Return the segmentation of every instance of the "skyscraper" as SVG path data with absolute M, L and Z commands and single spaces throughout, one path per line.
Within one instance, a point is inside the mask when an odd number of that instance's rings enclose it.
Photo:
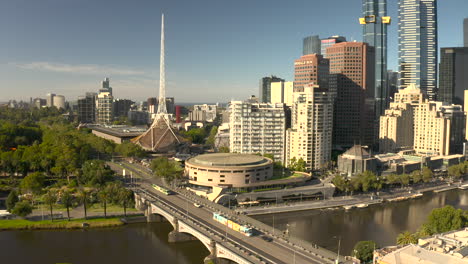
M 271 100 L 270 95 L 271 97 L 271 83 L 274 82 L 279 82 L 283 81 L 284 83 L 284 79 L 282 79 L 273 75 L 269 77 L 262 77 L 264 78 L 260 79 L 259 90 L 259 98 L 260 102 L 265 103 L 269 103 Z
M 363 16 L 360 20 L 360 22 L 363 26 L 363 41 L 375 49 L 375 81 L 374 88 L 376 123 L 378 123 L 379 118 L 386 108 L 389 102 L 389 95 L 387 83 L 387 27 L 390 22 L 390 17 L 387 17 L 387 0 L 362 0 L 362 8 Z
M 437 0 L 399 0 L 399 41 L 398 45 L 399 49 L 399 70 L 400 74 L 399 83 L 399 89 L 407 88 L 409 84 L 415 83 L 424 93 L 427 94 L 430 100 L 435 100 L 437 93 L 437 66 L 438 56 L 437 9 Z
M 265 154 L 273 154 L 275 161 L 284 163 L 285 138 L 286 128 L 286 116 L 284 104 L 256 103 L 248 101 L 231 101 L 229 106 L 230 112 L 230 151 L 236 153 L 245 153 L 254 154 L 258 153 Z
M 468 47 L 460 47 L 458 48 L 441 48 L 441 58 L 439 70 L 439 88 L 437 100 L 450 104 L 456 104 L 463 105 L 464 97 L 464 90 L 468 89 Z M 468 109 L 463 109 L 467 111 Z
M 366 43 L 358 42 L 345 42 L 336 44 L 331 47 L 327 48 L 328 59 L 330 60 L 330 94 L 335 97 L 334 123 L 333 136 L 333 144 L 335 148 L 345 148 L 353 146 L 354 144 L 371 145 L 374 143 L 375 128 L 374 125 L 374 69 L 375 71 L 374 47 L 369 47 Z
M 93 93 L 89 92 L 83 97 L 83 96 L 78 98 L 78 121 L 81 123 L 93 123 L 95 122 L 96 114 L 96 105 L 97 93 Z
M 294 62 L 295 71 L 294 76 L 294 92 L 304 92 L 304 86 L 310 84 L 318 85 L 322 88 L 328 88 L 329 60 L 323 58 L 323 56 L 316 54 L 311 54 L 302 56 Z
M 333 118 L 333 99 L 327 88 L 321 88 L 317 85 L 310 84 L 305 86 L 303 92 L 295 92 L 292 107 L 291 129 L 288 129 L 287 134 L 286 161 L 287 165 L 293 158 L 299 159 L 302 158 L 306 163 L 306 169 L 309 171 L 319 169 L 331 159 L 332 134 Z
M 343 42 L 346 42 L 346 38 L 344 36 L 340 36 L 336 35 L 337 36 L 332 36 L 328 38 L 324 39 L 321 39 L 321 52 L 320 54 L 325 58 L 327 58 L 328 57 L 327 52 L 327 48 L 332 46 L 335 44 Z
M 321 54 L 321 40 L 320 40 L 318 35 L 312 35 L 314 36 L 309 36 L 303 39 L 303 55 L 314 54 Z

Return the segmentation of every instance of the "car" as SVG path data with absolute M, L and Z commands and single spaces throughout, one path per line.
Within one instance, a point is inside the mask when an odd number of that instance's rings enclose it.
M 274 240 L 270 237 L 263 235 L 265 236 L 261 236 L 261 237 L 264 241 L 269 242 L 273 241 Z
M 201 208 L 203 206 L 201 204 L 195 203 L 193 205 L 198 208 Z

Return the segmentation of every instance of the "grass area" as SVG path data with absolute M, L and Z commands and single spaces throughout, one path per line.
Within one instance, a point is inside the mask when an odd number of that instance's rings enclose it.
M 120 212 L 123 214 L 124 211 L 122 207 L 118 205 L 112 204 L 108 204 L 106 209 L 107 209 L 108 214 L 110 212 Z M 87 208 L 88 212 L 104 212 L 104 208 L 103 208 L 102 204 L 98 203 L 94 204 L 91 207 Z M 132 212 L 139 212 L 137 209 L 133 208 L 128 208 L 127 206 L 127 213 Z
M 305 175 L 295 172 L 293 175 L 289 170 L 285 170 L 283 176 L 283 171 L 281 170 L 274 170 L 273 175 L 273 177 L 269 180 L 277 180 L 290 179 L 295 178 L 302 177 Z
M 88 228 L 111 227 L 120 226 L 124 224 L 124 223 L 120 221 L 120 218 L 95 218 L 91 219 L 74 219 L 69 221 L 67 220 L 56 220 L 32 221 L 20 219 L 10 220 L 0 220 L 0 230 L 24 230 L 47 229 L 77 229 L 82 228 L 82 224 L 85 223 L 89 224 Z

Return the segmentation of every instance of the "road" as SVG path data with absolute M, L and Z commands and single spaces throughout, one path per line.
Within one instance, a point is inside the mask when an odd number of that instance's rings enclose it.
M 133 164 L 122 163 L 122 165 L 110 164 L 113 169 L 121 171 L 123 166 L 128 171 L 133 171 L 133 176 L 138 176 L 145 180 L 140 183 L 141 187 L 161 200 L 180 211 L 185 213 L 188 217 L 205 224 L 210 228 L 228 239 L 245 247 L 248 251 L 252 251 L 259 255 L 264 259 L 274 263 L 313 263 L 331 263 L 331 260 L 325 260 L 302 249 L 293 246 L 284 241 L 274 238 L 267 234 L 263 234 L 250 237 L 245 236 L 240 233 L 228 228 L 212 219 L 213 210 L 207 207 L 198 208 L 193 205 L 194 201 L 188 197 L 180 195 L 172 195 L 166 196 L 152 190 L 150 183 L 161 184 L 160 180 L 153 177 L 147 169 Z M 261 236 L 271 237 L 271 242 L 265 241 Z

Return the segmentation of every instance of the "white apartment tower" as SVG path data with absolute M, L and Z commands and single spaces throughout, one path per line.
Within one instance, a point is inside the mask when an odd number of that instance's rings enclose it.
M 281 162 L 284 164 L 285 137 L 286 127 L 286 121 L 285 108 L 284 104 L 257 103 L 249 101 L 231 101 L 230 106 L 230 151 L 234 153 L 261 154 L 272 154 L 276 162 Z
M 333 100 L 331 95 L 328 90 L 312 84 L 304 86 L 304 92 L 294 92 L 294 102 L 291 109 L 292 110 L 291 127 L 287 132 L 287 153 L 286 157 L 287 163 L 293 158 L 299 159 L 302 158 L 306 163 L 306 169 L 310 171 L 318 169 L 323 165 L 330 161 L 331 157 L 332 141 L 333 115 Z

